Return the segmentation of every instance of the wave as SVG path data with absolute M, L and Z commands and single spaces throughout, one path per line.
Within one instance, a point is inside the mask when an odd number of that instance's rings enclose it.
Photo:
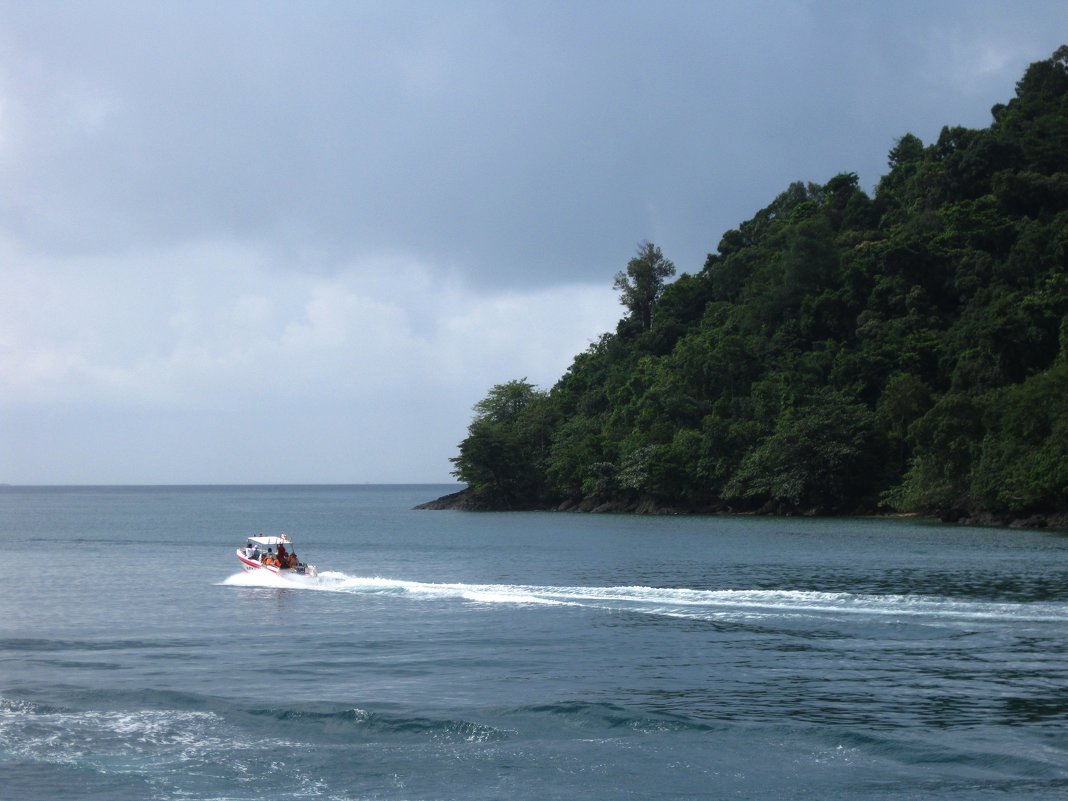
M 0 695 L 0 748 L 23 759 L 77 763 L 90 754 L 133 757 L 153 754 L 183 760 L 198 758 L 213 762 L 235 752 L 280 749 L 289 752 L 295 748 L 333 743 L 376 742 L 492 743 L 508 741 L 533 725 L 544 725 L 552 719 L 564 719 L 568 728 L 630 731 L 648 733 L 712 731 L 723 727 L 664 710 L 638 709 L 614 703 L 574 699 L 493 710 L 494 723 L 425 710 L 421 715 L 320 702 L 270 707 L 243 704 L 239 700 L 151 693 L 133 708 L 98 708 L 102 698 L 87 708 L 47 705 L 23 698 Z
M 84 652 L 126 651 L 137 650 L 180 650 L 198 645 L 202 641 L 191 639 L 155 640 L 145 639 L 88 640 L 72 639 L 55 639 L 14 637 L 12 638 L 0 638 L 0 652 L 7 653 L 27 652 L 38 653 L 77 651 Z
M 218 709 L 146 708 L 123 709 L 99 708 L 82 709 L 50 707 L 19 698 L 0 697 L 0 749 L 9 767 L 26 769 L 23 793 L 15 789 L 12 798 L 103 799 L 122 801 L 147 798 L 308 798 L 321 796 L 321 765 L 298 760 L 295 754 L 319 753 L 316 740 L 294 739 L 285 725 L 269 731 L 243 724 L 222 701 Z M 269 794 L 250 791 L 250 783 L 270 787 Z M 220 793 L 219 788 L 242 788 L 239 794 Z
M 917 594 L 867 594 L 784 589 L 699 589 L 638 586 L 547 586 L 500 584 L 434 583 L 378 577 L 359 577 L 331 571 L 299 582 L 258 571 L 235 574 L 221 583 L 230 586 L 301 589 L 348 594 L 398 595 L 415 599 L 436 600 L 455 599 L 484 604 L 579 607 L 702 620 L 763 617 L 816 616 L 861 616 L 977 622 L 1062 622 L 1068 615 L 1068 604 L 1061 602 L 1020 602 L 986 601 Z
M 515 737 L 516 730 L 451 715 L 416 714 L 409 715 L 327 704 L 267 708 L 248 706 L 232 700 L 153 696 L 132 708 L 101 708 L 99 704 L 113 700 L 100 698 L 89 708 L 47 705 L 25 698 L 0 695 L 0 750 L 9 757 L 31 763 L 79 765 L 109 770 L 139 771 L 148 761 L 157 764 L 221 764 L 261 754 L 289 754 L 306 747 L 336 743 L 373 742 L 491 743 Z
M 553 703 L 530 705 L 510 710 L 508 714 L 517 718 L 533 717 L 562 719 L 570 728 L 588 728 L 602 731 L 625 730 L 646 734 L 688 732 L 703 733 L 726 730 L 722 722 L 712 723 L 696 720 L 689 716 L 666 710 L 643 709 L 602 701 L 566 700 Z
M 376 740 L 384 738 L 406 738 L 427 739 L 437 742 L 451 741 L 456 742 L 481 743 L 505 740 L 514 735 L 515 731 L 479 722 L 451 717 L 434 717 L 422 715 L 402 715 L 371 711 L 356 707 L 316 709 L 283 708 L 251 709 L 243 713 L 250 721 L 246 728 L 262 731 L 276 725 L 291 737 L 318 742 L 332 740 L 350 742 L 355 739 Z M 243 715 L 233 715 L 234 719 L 241 719 Z

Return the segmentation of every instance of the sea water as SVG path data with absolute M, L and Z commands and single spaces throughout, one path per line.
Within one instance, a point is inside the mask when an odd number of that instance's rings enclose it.
M 0 488 L 0 801 L 31 799 L 531 799 L 1062 799 L 1068 797 L 1068 539 L 1062 533 L 950 527 L 916 520 L 683 517 L 412 511 L 451 487 Z M 250 534 L 289 532 L 300 558 L 319 566 L 319 579 L 308 586 L 241 572 L 233 552 Z

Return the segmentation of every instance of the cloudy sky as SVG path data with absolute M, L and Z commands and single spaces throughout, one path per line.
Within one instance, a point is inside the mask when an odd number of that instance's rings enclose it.
M 522 376 L 547 389 L 598 334 L 612 329 L 623 312 L 611 282 L 642 240 L 652 240 L 682 271 L 697 272 L 723 232 L 750 217 L 795 180 L 821 182 L 849 170 L 871 191 L 896 138 L 909 131 L 929 143 L 945 124 L 984 127 L 992 104 L 1009 100 L 1024 68 L 1068 40 L 1068 4 L 1061 0 L 846 1 L 438 2 L 67 2 L 0 2 L 0 484 L 450 482 L 450 463 L 477 402 L 493 384 Z

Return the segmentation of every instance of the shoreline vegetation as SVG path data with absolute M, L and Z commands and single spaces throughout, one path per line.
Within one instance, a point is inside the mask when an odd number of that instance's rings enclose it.
M 725 512 L 788 515 L 920 514 L 949 522 L 1068 528 L 1068 45 L 1027 68 L 1011 101 L 992 107 L 992 123 L 984 130 L 945 126 L 934 144 L 903 134 L 889 153 L 888 170 L 869 197 L 853 173 L 840 173 L 823 185 L 795 182 L 751 219 L 724 234 L 697 274 L 680 274 L 655 244 L 643 241 L 614 284 L 626 313 L 616 327 L 579 355 L 553 388 L 541 391 L 522 378 L 495 385 L 480 402 L 453 464 L 466 489 L 419 507 L 473 510 L 543 510 L 664 514 Z

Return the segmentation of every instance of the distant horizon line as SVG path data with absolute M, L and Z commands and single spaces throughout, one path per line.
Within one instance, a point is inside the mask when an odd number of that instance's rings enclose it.
M 319 482 L 305 483 L 283 482 L 255 483 L 80 483 L 30 483 L 24 484 L 5 482 L 0 482 L 0 489 L 49 489 L 138 488 L 312 488 L 390 487 L 467 486 L 461 482 Z

